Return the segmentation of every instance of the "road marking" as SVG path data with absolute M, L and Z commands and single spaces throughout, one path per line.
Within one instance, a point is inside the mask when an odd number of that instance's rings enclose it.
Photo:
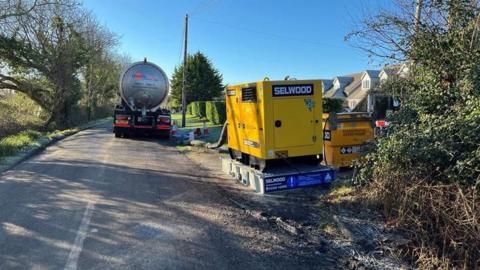
M 67 270 L 76 270 L 79 257 L 83 247 L 83 243 L 87 235 L 87 232 L 90 221 L 94 207 L 94 204 L 91 202 L 89 202 L 84 213 L 83 217 L 75 238 L 74 244 L 71 250 L 68 258 L 67 263 L 64 269 Z

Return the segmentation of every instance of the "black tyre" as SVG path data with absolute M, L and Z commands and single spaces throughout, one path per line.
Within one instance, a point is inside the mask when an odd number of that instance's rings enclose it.
M 116 138 L 120 138 L 121 136 L 122 135 L 118 132 L 116 132 L 114 133 Z

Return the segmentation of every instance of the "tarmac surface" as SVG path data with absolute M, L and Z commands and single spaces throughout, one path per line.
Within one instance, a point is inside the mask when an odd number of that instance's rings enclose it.
M 115 138 L 108 124 L 80 132 L 56 143 L 42 152 L 0 175 L 0 269 L 324 269 L 339 268 L 332 259 L 324 257 L 321 251 L 299 245 L 295 235 L 291 235 L 266 222 L 260 222 L 230 201 L 225 192 L 212 182 L 213 176 L 196 165 L 168 142 L 156 139 L 129 139 Z

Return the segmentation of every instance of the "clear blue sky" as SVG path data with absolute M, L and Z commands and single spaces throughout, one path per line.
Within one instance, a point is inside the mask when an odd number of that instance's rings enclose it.
M 224 83 L 235 83 L 260 80 L 267 76 L 271 79 L 281 79 L 287 75 L 298 79 L 309 78 L 331 78 L 335 76 L 378 67 L 375 63 L 371 63 L 365 53 L 345 43 L 344 37 L 364 15 L 388 4 L 388 0 L 253 0 L 134 0 L 84 0 L 84 6 L 93 11 L 101 23 L 121 36 L 119 51 L 128 54 L 135 60 L 141 60 L 145 57 L 162 67 L 170 77 L 174 67 L 181 62 L 181 49 L 183 34 L 184 14 L 190 13 L 188 51 L 192 53 L 200 51 L 206 54 L 215 66 L 224 76 Z

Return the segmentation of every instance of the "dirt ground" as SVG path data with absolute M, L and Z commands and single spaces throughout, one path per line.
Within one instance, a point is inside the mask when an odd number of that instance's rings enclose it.
M 229 176 L 222 172 L 220 158 L 225 153 L 200 147 L 187 146 L 180 148 L 181 152 L 197 165 L 198 169 L 211 176 L 208 181 L 218 186 L 223 194 L 227 198 L 244 211 L 248 215 L 272 230 L 283 231 L 283 239 L 271 239 L 277 245 L 292 248 L 303 253 L 319 256 L 326 262 L 330 262 L 333 268 L 354 269 L 410 269 L 411 267 L 400 258 L 398 249 L 407 242 L 401 233 L 386 226 L 385 221 L 381 214 L 351 201 L 351 188 L 348 187 L 352 174 L 352 170 L 344 170 L 337 173 L 337 178 L 331 186 L 315 187 L 286 191 L 265 195 L 256 194 Z M 252 243 L 251 248 L 255 248 L 256 243 Z

